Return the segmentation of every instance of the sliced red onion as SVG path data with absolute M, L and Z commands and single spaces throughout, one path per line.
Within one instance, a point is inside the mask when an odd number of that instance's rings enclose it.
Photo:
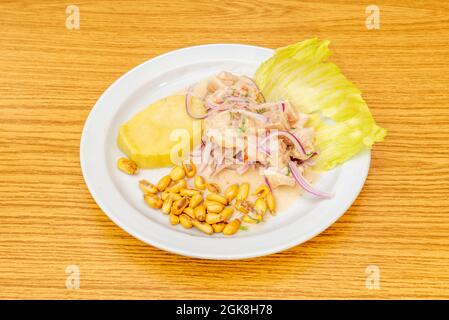
M 282 100 L 281 105 L 282 111 L 285 112 L 285 102 L 283 101 Z
M 275 131 L 271 133 L 268 136 L 262 140 L 261 145 L 265 145 L 267 141 L 276 136 L 283 136 L 289 139 L 294 145 L 296 149 L 302 151 L 305 155 L 306 153 L 306 152 L 300 141 L 295 135 L 288 131 Z
M 314 166 L 316 162 L 316 159 L 312 156 L 307 159 L 303 161 L 303 165 L 308 166 Z
M 267 117 L 260 114 L 244 110 L 238 109 L 231 109 L 228 111 L 235 113 L 239 113 L 254 119 L 254 120 L 266 123 L 268 122 L 268 118 Z
M 303 164 L 309 166 L 313 166 L 315 162 L 316 159 L 315 158 L 318 154 L 315 150 L 307 159 L 303 160 Z
M 258 150 L 264 154 L 268 156 L 272 153 L 271 152 L 269 149 L 267 149 L 265 145 L 260 144 L 259 146 L 258 144 Z
M 203 150 L 202 151 L 201 161 L 201 165 L 198 170 L 199 174 L 200 173 L 206 168 L 210 161 L 211 156 L 212 144 L 213 143 L 207 142 Z
M 266 175 L 264 175 L 264 180 L 266 184 L 270 190 L 271 194 L 273 191 L 272 187 Z
M 295 163 L 292 161 L 289 162 L 289 167 L 291 172 L 293 176 L 296 181 L 303 189 L 311 194 L 321 198 L 332 198 L 334 194 L 317 190 L 300 174 L 296 171 Z
M 318 155 L 319 154 L 315 151 L 311 153 L 306 155 L 308 157 L 305 159 L 290 158 L 294 161 L 299 165 L 305 165 L 307 164 L 312 165 L 314 161 L 314 157 Z
M 245 163 L 245 164 L 241 166 L 236 169 L 236 172 L 240 175 L 244 174 L 250 167 L 251 166 L 247 163 Z
M 245 161 L 244 160 L 243 156 L 243 152 L 240 150 L 236 153 L 235 158 L 235 159 L 241 162 Z

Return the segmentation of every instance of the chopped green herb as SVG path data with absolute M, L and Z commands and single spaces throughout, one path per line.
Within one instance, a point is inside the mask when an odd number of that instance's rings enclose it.
M 239 128 L 239 131 L 243 133 L 247 132 L 246 131 L 246 117 L 242 117 L 241 124 Z
M 249 229 L 245 226 L 240 226 L 240 230 L 246 231 Z

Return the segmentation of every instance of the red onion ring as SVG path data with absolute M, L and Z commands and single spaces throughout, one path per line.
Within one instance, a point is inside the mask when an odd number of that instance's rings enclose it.
M 296 171 L 295 163 L 292 161 L 289 162 L 289 167 L 292 174 L 297 183 L 307 192 L 320 198 L 332 198 L 334 195 L 331 193 L 320 191 L 316 189 L 300 174 Z
M 265 145 L 268 140 L 275 136 L 283 136 L 287 138 L 294 144 L 295 148 L 301 151 L 305 154 L 307 154 L 303 146 L 298 138 L 292 133 L 288 131 L 275 131 L 271 133 L 267 137 L 262 140 L 261 145 Z
M 272 187 L 266 175 L 264 175 L 264 180 L 266 184 L 270 190 L 271 194 L 273 191 Z

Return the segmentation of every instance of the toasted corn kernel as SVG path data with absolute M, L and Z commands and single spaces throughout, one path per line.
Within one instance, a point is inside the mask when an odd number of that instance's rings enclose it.
M 241 212 L 246 214 L 250 212 L 253 208 L 253 204 L 251 202 L 247 201 L 237 201 L 234 206 L 236 210 L 240 211 Z
M 201 222 L 197 220 L 192 220 L 192 224 L 199 230 L 209 235 L 213 234 L 214 230 L 213 230 L 212 226 L 204 222 Z
M 248 183 L 244 183 L 240 185 L 238 193 L 236 197 L 236 200 L 239 201 L 243 201 L 247 199 L 249 192 L 249 185 Z
M 206 186 L 206 182 L 204 178 L 205 177 L 199 176 L 195 176 L 194 181 L 194 185 L 196 188 L 201 190 L 205 190 Z
M 264 215 L 267 209 L 267 204 L 264 198 L 260 197 L 256 199 L 254 206 L 255 211 L 259 214 Z
M 200 191 L 195 189 L 184 188 L 180 190 L 180 195 L 185 196 L 193 197 L 195 195 L 200 194 Z
M 254 219 L 248 215 L 245 214 L 242 218 L 243 221 L 247 223 L 256 224 L 260 222 L 256 219 Z
M 232 215 L 234 211 L 232 207 L 225 207 L 220 213 L 224 220 L 225 221 L 229 219 Z
M 198 205 L 194 210 L 194 214 L 197 220 L 201 222 L 204 221 L 205 221 L 206 215 L 205 207 L 202 205 Z
M 214 204 L 215 203 L 209 203 L 208 205 L 207 203 L 206 209 L 208 213 L 218 213 L 222 211 L 224 207 L 222 204 L 218 203 Z
M 170 213 L 173 202 L 173 199 L 169 197 L 167 197 L 164 201 L 161 209 L 163 213 L 168 214 Z
M 181 199 L 182 197 L 180 194 L 172 192 L 169 192 L 169 196 L 175 201 Z
M 225 226 L 222 232 L 225 235 L 232 235 L 236 233 L 239 229 L 241 223 L 240 220 L 236 219 L 232 221 Z
M 199 205 L 203 199 L 202 195 L 198 193 L 192 196 L 189 203 L 189 207 L 193 209 Z
M 239 188 L 238 184 L 233 184 L 226 189 L 225 194 L 226 199 L 230 202 L 231 201 L 237 196 Z
M 262 222 L 263 218 L 264 217 L 260 214 L 247 214 L 243 216 L 242 220 L 249 223 L 257 223 Z
M 171 180 L 170 176 L 167 175 L 167 176 L 162 177 L 157 184 L 157 187 L 160 192 L 166 191 L 165 190 L 169 184 L 170 184 Z
M 261 214 L 251 214 L 250 212 L 249 216 L 253 219 L 259 221 L 257 222 L 262 222 L 263 220 L 263 215 Z
M 206 208 L 209 205 L 222 205 L 221 203 L 214 201 L 205 199 L 203 203 Z
M 141 190 L 145 193 L 150 193 L 154 194 L 158 193 L 158 191 L 157 187 L 153 184 L 149 182 L 148 181 L 143 179 L 139 181 L 139 186 Z
M 275 214 L 276 208 L 276 202 L 274 197 L 272 193 L 269 193 L 266 197 L 266 201 L 268 208 L 269 209 L 271 214 Z
M 221 191 L 220 187 L 215 183 L 211 182 L 212 183 L 207 183 L 207 187 L 208 191 L 215 193 L 220 193 Z
M 193 227 L 191 226 L 193 226 L 191 217 L 186 214 L 182 214 L 179 216 L 179 220 L 182 226 L 188 229 Z
M 125 173 L 132 175 L 136 174 L 138 172 L 138 168 L 137 164 L 133 161 L 129 159 L 125 158 L 121 157 L 123 158 L 118 159 L 117 164 L 118 169 L 119 169 Z
M 186 175 L 188 178 L 192 178 L 196 173 L 196 167 L 192 161 L 190 159 L 190 163 L 188 164 L 183 163 L 183 170 L 184 170 Z
M 185 172 L 183 168 L 179 166 L 175 166 L 171 171 L 169 174 L 172 180 L 176 181 L 177 180 L 183 179 L 185 176 Z
M 161 193 L 161 198 L 162 200 L 166 200 L 170 195 L 171 194 L 167 191 L 165 191 Z
M 191 218 L 195 219 L 194 210 L 194 209 L 190 207 L 186 207 L 183 212 L 184 213 L 191 217 Z
M 189 199 L 186 197 L 184 197 L 174 202 L 172 206 L 171 213 L 177 215 L 181 214 L 187 206 L 189 202 Z
M 213 224 L 212 226 L 215 233 L 219 233 L 223 231 L 223 230 L 226 225 L 225 223 L 221 222 L 219 223 Z
M 267 185 L 263 185 L 259 187 L 258 187 L 253 194 L 254 195 L 258 197 L 265 197 L 270 191 L 269 187 Z
M 170 214 L 169 219 L 170 219 L 170 223 L 173 225 L 175 225 L 179 224 L 180 220 L 178 216 L 173 214 Z
M 163 203 L 163 202 L 157 195 L 153 194 L 145 194 L 144 197 L 145 202 L 150 206 L 153 208 L 158 209 L 162 207 Z
M 214 201 L 218 202 L 224 205 L 227 205 L 228 201 L 225 197 L 219 194 L 215 193 L 211 193 L 206 196 L 206 198 L 207 200 Z
M 181 189 L 185 188 L 187 185 L 187 184 L 186 180 L 182 179 L 177 181 L 172 185 L 167 188 L 167 190 L 173 193 L 179 193 Z
M 222 216 L 218 213 L 207 213 L 206 218 L 206 223 L 213 224 L 221 222 L 224 220 Z

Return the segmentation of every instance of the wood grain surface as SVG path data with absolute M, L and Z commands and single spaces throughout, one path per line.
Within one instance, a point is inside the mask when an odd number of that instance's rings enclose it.
M 449 3 L 445 1 L 247 1 L 75 1 L 80 10 L 80 30 L 66 30 L 66 1 L 4 1 L 0 5 L 0 298 L 56 299 L 147 298 L 185 299 L 350 298 L 449 298 Z M 80 135 L 87 115 L 103 91 L 123 73 L 146 60 L 171 50 L 193 45 L 215 43 L 243 43 L 275 48 L 314 36 L 331 39 L 332 59 L 361 90 L 379 124 L 388 129 L 387 139 L 373 149 L 371 170 L 366 184 L 357 200 L 339 221 L 311 241 L 281 253 L 261 258 L 238 261 L 206 261 L 178 256 L 154 248 L 133 238 L 110 221 L 94 202 L 83 181 L 79 160 Z M 367 30 L 365 7 L 374 3 L 380 7 L 380 30 Z M 80 290 L 66 289 L 67 265 L 77 265 L 80 269 Z M 371 265 L 379 266 L 380 289 L 368 289 L 366 268 Z

